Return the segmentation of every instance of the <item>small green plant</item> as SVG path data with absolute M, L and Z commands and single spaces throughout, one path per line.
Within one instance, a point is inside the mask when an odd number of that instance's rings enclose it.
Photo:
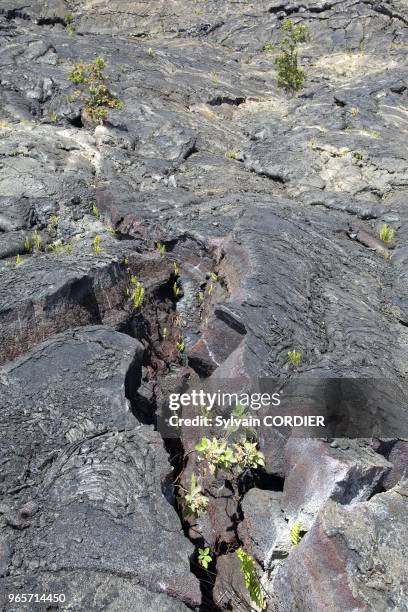
M 395 230 L 389 226 L 387 225 L 389 224 L 384 223 L 380 229 L 379 234 L 380 239 L 385 243 L 390 243 L 393 239 L 395 234 Z
M 155 58 L 155 53 L 152 47 L 149 47 L 147 50 L 147 55 L 152 58 Z
M 85 104 L 85 109 L 93 121 L 100 123 L 106 118 L 109 109 L 118 109 L 123 107 L 123 102 L 114 94 L 110 90 L 106 84 L 106 78 L 104 74 L 106 63 L 102 57 L 97 57 L 94 61 L 87 64 L 80 62 L 74 64 L 68 76 L 69 80 L 80 87 L 78 95 L 82 98 Z
M 130 297 L 133 311 L 140 309 L 143 304 L 145 295 L 145 291 L 141 284 L 136 277 L 132 275 L 130 280 L 131 284 L 131 288 L 127 290 Z
M 234 458 L 240 471 L 244 471 L 246 469 L 255 469 L 265 466 L 265 458 L 262 452 L 257 449 L 257 442 L 251 442 L 243 438 L 236 444 L 234 444 L 235 452 Z
M 52 215 L 50 218 L 49 223 L 47 229 L 48 233 L 51 233 L 57 230 L 59 222 L 59 216 L 55 215 Z
M 24 250 L 26 253 L 30 253 L 32 250 L 32 245 L 31 241 L 29 237 L 26 237 L 24 241 L 23 247 L 24 245 Z
M 267 53 L 270 53 L 274 51 L 275 47 L 276 46 L 272 43 L 266 43 L 263 47 L 263 51 Z
M 205 548 L 199 548 L 198 551 L 198 561 L 200 565 L 206 569 L 208 569 L 209 564 L 212 562 L 212 557 L 210 553 L 211 550 L 209 546 Z
M 214 282 L 218 282 L 219 279 L 218 274 L 214 273 L 216 272 L 211 272 L 211 275 L 210 273 L 211 278 Z
M 33 239 L 35 247 L 38 251 L 42 251 L 43 250 L 43 246 L 41 237 L 37 231 L 35 231 L 34 234 Z
M 59 242 L 55 242 L 51 244 L 51 250 L 53 253 L 53 254 L 57 255 L 61 254 L 64 250 L 64 246 Z
M 99 209 L 95 203 L 92 203 L 92 205 L 91 209 L 92 213 L 95 217 L 99 219 L 100 217 L 100 213 Z
M 248 591 L 250 598 L 253 603 L 258 609 L 263 610 L 266 608 L 266 600 L 263 594 L 262 589 L 258 575 L 257 576 L 256 564 L 253 558 L 241 548 L 239 548 L 235 551 L 240 563 L 240 569 L 243 574 L 247 591 Z
M 173 262 L 173 274 L 175 277 L 179 277 L 180 273 L 180 270 L 176 262 Z
M 176 347 L 179 352 L 182 353 L 185 351 L 185 345 L 184 341 L 182 337 L 181 336 L 176 344 Z
M 97 234 L 94 239 L 93 242 L 93 249 L 95 254 L 98 255 L 101 253 L 101 237 Z
M 17 267 L 23 263 L 23 259 L 20 254 L 17 254 L 15 262 Z
M 156 250 L 162 255 L 164 255 L 166 251 L 166 246 L 160 242 L 157 242 L 156 246 Z
M 300 521 L 296 521 L 293 526 L 290 532 L 290 540 L 293 546 L 295 546 L 299 544 L 301 540 L 301 523 Z
M 59 116 L 55 113 L 53 113 L 50 115 L 50 119 L 51 123 L 56 124 L 57 124 L 59 120 Z
M 308 32 L 307 27 L 300 24 L 295 26 L 291 19 L 284 19 L 282 26 L 282 30 L 286 35 L 279 45 L 280 51 L 275 59 L 275 63 L 277 67 L 277 83 L 278 87 L 283 89 L 289 93 L 295 93 L 301 90 L 305 78 L 305 74 L 303 69 L 298 66 L 298 44 L 307 41 Z
M 232 449 L 227 446 L 227 442 L 224 440 L 217 440 L 214 436 L 211 440 L 205 437 L 203 437 L 199 443 L 195 447 L 196 452 L 197 450 L 199 461 L 207 461 L 209 472 L 213 475 L 217 475 L 218 469 L 229 470 L 236 462 Z
M 302 360 L 302 353 L 298 351 L 294 350 L 288 352 L 288 358 L 290 363 L 294 368 L 299 366 L 301 364 Z
M 202 304 L 204 300 L 204 293 L 201 291 L 200 291 L 197 296 L 197 300 L 199 304 Z
M 67 256 L 71 256 L 72 252 L 72 248 L 70 244 L 66 244 L 65 249 L 66 254 Z
M 177 283 L 178 282 L 174 282 L 174 283 L 172 287 L 172 291 L 174 299 L 178 299 L 180 295 L 181 292 L 179 287 Z
M 190 488 L 186 495 L 184 496 L 183 503 L 184 512 L 186 516 L 191 516 L 199 517 L 204 515 L 207 510 L 208 500 L 206 496 L 202 494 L 202 487 L 198 483 L 196 477 L 193 472 L 191 478 Z
M 359 152 L 354 152 L 353 155 L 353 157 L 356 161 L 361 162 L 364 158 L 363 154 L 362 154 Z
M 166 339 L 168 335 L 168 331 L 166 327 L 165 327 L 161 330 L 160 334 L 163 341 L 164 340 Z
M 236 151 L 232 150 L 227 150 L 229 151 L 226 151 L 225 155 L 228 159 L 235 160 L 237 159 L 237 155 L 238 155 Z

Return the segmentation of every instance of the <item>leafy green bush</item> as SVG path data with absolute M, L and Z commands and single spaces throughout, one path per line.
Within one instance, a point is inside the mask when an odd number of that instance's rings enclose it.
M 214 436 L 212 440 L 203 437 L 199 443 L 194 448 L 199 455 L 198 457 L 200 461 L 207 461 L 209 472 L 213 475 L 217 476 L 217 471 L 221 469 L 226 471 L 235 468 L 235 478 L 246 469 L 256 469 L 265 465 L 264 460 L 264 456 L 257 448 L 257 442 L 252 443 L 243 438 L 237 443 L 233 444 L 232 448 L 228 446 L 226 440 L 217 440 Z
M 266 608 L 266 600 L 262 592 L 262 588 L 256 570 L 256 564 L 253 558 L 241 548 L 238 548 L 235 552 L 240 561 L 240 567 L 244 576 L 246 588 L 253 603 L 258 609 L 263 610 Z
M 286 35 L 279 45 L 280 51 L 275 60 L 278 74 L 277 79 L 277 85 L 289 93 L 294 93 L 301 90 L 305 78 L 305 74 L 303 69 L 298 66 L 298 44 L 307 41 L 308 31 L 307 27 L 300 24 L 295 26 L 291 19 L 284 19 L 282 26 L 282 30 Z
M 79 94 L 85 102 L 85 109 L 93 121 L 100 123 L 106 118 L 109 109 L 119 108 L 123 108 L 123 103 L 116 95 L 111 92 L 106 84 L 106 78 L 104 74 L 106 63 L 102 57 L 97 57 L 94 61 L 87 64 L 80 62 L 74 64 L 68 76 L 69 80 L 80 87 Z
M 236 463 L 233 451 L 227 445 L 225 440 L 218 441 L 215 437 L 211 440 L 205 437 L 203 437 L 199 443 L 195 446 L 195 450 L 199 453 L 199 459 L 207 462 L 210 473 L 213 475 L 217 474 L 218 469 L 228 470 Z

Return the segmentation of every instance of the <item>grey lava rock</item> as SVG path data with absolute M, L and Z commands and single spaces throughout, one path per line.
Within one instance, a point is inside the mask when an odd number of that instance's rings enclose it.
M 280 567 L 270 587 L 274 610 L 289 612 L 296 609 L 322 611 L 328 610 L 364 611 L 405 610 L 408 594 L 405 576 L 405 561 L 408 550 L 404 529 L 407 519 L 407 487 L 401 486 L 373 497 L 370 501 L 351 506 L 344 506 L 329 500 L 311 530 L 291 552 L 285 564 Z
M 6 467 L 2 474 L 2 531 L 6 539 L 2 551 L 2 592 L 17 592 L 23 583 L 30 591 L 65 593 L 70 604 L 80 609 L 116 609 L 131 602 L 134 608 L 140 609 L 149 602 L 156 602 L 159 610 L 185 609 L 181 601 L 197 606 L 201 597 L 198 582 L 189 570 L 189 560 L 194 548 L 183 535 L 177 514 L 162 492 L 171 469 L 159 435 L 135 419 L 125 396 L 124 378 L 131 376 L 140 382 L 144 349 L 138 341 L 104 326 L 92 326 L 67 332 L 41 344 L 26 356 L 1 368 L 2 425 L 8 432 L 6 444 L 2 446 L 2 462 Z
M 339 503 L 352 505 L 365 500 L 380 487 L 382 482 L 392 466 L 386 459 L 369 448 L 360 446 L 354 441 L 348 441 L 345 451 L 340 447 L 336 448 L 320 440 L 300 439 L 292 438 L 285 447 L 287 468 L 282 501 L 282 506 L 292 526 L 297 520 L 301 521 L 302 527 L 309 529 L 312 525 L 318 513 L 329 498 Z
M 253 488 L 245 496 L 241 505 L 244 518 L 238 528 L 239 536 L 246 550 L 260 563 L 263 568 L 270 570 L 280 560 L 287 557 L 291 546 L 290 541 L 290 531 L 288 523 L 284 518 L 282 507 L 282 492 L 263 490 Z

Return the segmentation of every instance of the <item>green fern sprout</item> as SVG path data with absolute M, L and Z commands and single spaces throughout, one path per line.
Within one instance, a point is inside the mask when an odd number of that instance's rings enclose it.
M 72 248 L 70 244 L 66 244 L 65 249 L 66 254 L 67 256 L 71 256 L 72 252 Z
M 175 277 L 179 277 L 180 275 L 180 270 L 176 262 L 173 262 L 173 274 Z
M 236 151 L 232 150 L 227 150 L 229 151 L 226 151 L 225 155 L 227 159 L 236 160 L 238 155 Z
M 288 352 L 288 358 L 290 363 L 294 368 L 299 366 L 301 364 L 302 360 L 302 353 L 298 351 L 293 350 Z
M 212 557 L 210 553 L 211 550 L 209 546 L 205 548 L 199 548 L 198 551 L 198 561 L 200 565 L 206 569 L 208 569 L 209 564 L 212 562 Z
M 98 235 L 96 235 L 93 241 L 93 249 L 95 254 L 98 255 L 101 253 L 101 237 Z
M 164 255 L 166 251 L 166 246 L 160 242 L 157 242 L 156 246 L 156 250 L 162 255 Z
M 59 216 L 55 215 L 50 216 L 50 220 L 47 229 L 48 232 L 51 233 L 57 230 L 59 222 Z
M 64 246 L 60 243 L 59 242 L 55 242 L 53 243 L 52 243 L 50 248 L 53 253 L 53 254 L 57 255 L 61 254 L 64 250 Z
M 290 540 L 293 546 L 295 546 L 299 544 L 301 540 L 301 534 L 300 536 L 301 530 L 301 523 L 298 519 L 298 521 L 296 521 L 292 528 L 290 532 Z
M 395 230 L 389 226 L 387 225 L 389 224 L 384 223 L 381 228 L 379 234 L 380 239 L 385 243 L 390 243 L 393 239 L 395 234 Z
M 92 213 L 95 217 L 99 219 L 100 217 L 100 213 L 99 209 L 95 203 L 92 203 L 92 209 L 91 207 Z
M 145 291 L 141 284 L 133 274 L 131 277 L 131 283 L 132 287 L 128 292 L 130 296 L 131 301 L 133 310 L 139 310 L 143 304 L 145 295 Z
M 255 560 L 241 548 L 239 548 L 235 551 L 240 563 L 240 569 L 243 574 L 247 591 L 248 591 L 250 598 L 253 603 L 258 609 L 263 610 L 266 608 L 266 600 L 262 592 L 262 588 L 257 573 Z
M 185 351 L 185 345 L 184 341 L 182 337 L 181 336 L 176 344 L 176 347 L 179 352 L 182 353 Z
M 34 244 L 36 248 L 38 251 L 42 251 L 43 250 L 43 246 L 41 237 L 37 231 L 35 231 L 34 234 L 33 238 Z
M 216 272 L 211 272 L 211 278 L 214 282 L 218 282 L 219 279 L 218 274 L 214 273 Z
M 149 47 L 147 50 L 147 55 L 152 58 L 155 58 L 155 53 L 152 47 Z
M 177 283 L 178 282 L 175 282 L 172 287 L 172 291 L 174 299 L 178 299 L 180 295 L 181 292 L 179 287 Z
M 15 262 L 17 267 L 23 263 L 23 259 L 20 254 L 17 254 Z
M 23 244 L 25 252 L 28 253 L 30 253 L 32 249 L 32 245 L 31 241 L 29 237 L 26 237 Z

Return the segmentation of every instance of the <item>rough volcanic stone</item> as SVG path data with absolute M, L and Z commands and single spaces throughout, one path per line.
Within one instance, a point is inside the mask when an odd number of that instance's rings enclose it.
M 278 561 L 287 556 L 291 546 L 289 536 L 289 527 L 281 509 L 282 493 L 277 491 L 271 491 L 254 488 L 246 494 L 241 504 L 243 519 L 238 528 L 239 536 L 245 548 L 261 565 L 265 569 L 271 569 Z
M 329 498 L 342 504 L 353 505 L 368 498 L 379 487 L 391 468 L 391 464 L 386 459 L 369 448 L 360 446 L 354 441 L 348 441 L 344 451 L 340 446 L 335 448 L 326 442 L 316 440 L 291 438 L 285 448 L 287 467 L 282 502 L 282 506 L 291 525 L 299 519 L 305 529 L 309 529 L 313 523 L 319 511 Z
M 344 506 L 332 501 L 327 502 L 311 530 L 291 552 L 285 563 L 281 565 L 270 587 L 273 609 L 279 612 L 291 612 L 296 609 L 322 612 L 328 610 L 346 610 L 382 612 L 388 610 L 405 610 L 408 596 L 408 589 L 405 574 L 407 543 L 404 527 L 408 518 L 407 493 L 406 487 L 402 486 L 375 496 L 369 501 L 350 506 Z
M 7 443 L 2 446 L 4 468 L 2 475 L 1 529 L 5 539 L 1 555 L 3 570 L 2 593 L 24 589 L 66 593 L 69 604 L 79 609 L 116 609 L 132 600 L 133 608 L 140 609 L 150 601 L 156 602 L 159 610 L 184 609 L 181 600 L 197 606 L 201 597 L 198 582 L 190 572 L 189 561 L 194 549 L 183 534 L 179 518 L 163 493 L 171 469 L 160 435 L 136 420 L 125 396 L 125 378 L 131 376 L 140 382 L 144 349 L 138 341 L 104 326 L 92 326 L 65 332 L 41 344 L 25 356 L 4 366 L 0 372 L 0 388 L 2 403 L 2 425 L 7 433 Z

